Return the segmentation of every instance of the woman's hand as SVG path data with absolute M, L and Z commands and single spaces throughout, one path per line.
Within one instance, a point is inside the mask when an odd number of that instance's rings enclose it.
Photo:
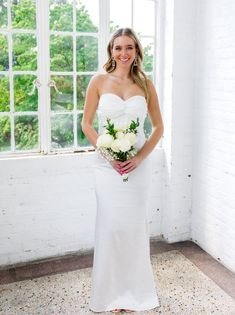
M 110 163 L 115 170 L 121 175 L 122 175 L 121 168 L 121 166 L 122 162 L 116 160 L 112 160 L 111 162 L 110 160 Z
M 121 162 L 120 174 L 129 173 L 135 169 L 139 166 L 142 160 L 143 159 L 139 156 L 137 155 L 132 158 L 124 162 Z

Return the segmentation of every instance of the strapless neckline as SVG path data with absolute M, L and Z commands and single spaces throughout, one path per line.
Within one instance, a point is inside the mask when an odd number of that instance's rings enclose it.
M 121 97 L 118 95 L 114 93 L 108 92 L 101 94 L 100 97 L 101 98 L 106 95 L 111 95 L 119 99 L 123 102 L 127 102 L 132 99 L 138 97 L 143 98 L 145 101 L 145 97 L 141 95 L 135 95 L 131 96 L 125 100 Z

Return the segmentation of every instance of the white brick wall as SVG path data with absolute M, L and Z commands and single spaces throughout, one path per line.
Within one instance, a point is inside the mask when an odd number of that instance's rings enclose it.
M 193 158 L 192 231 L 192 239 L 219 261 L 235 272 L 235 18 L 235 0 L 197 0 L 197 39 L 195 68 L 196 72 L 195 101 L 193 112 Z
M 14 159 L 8 159 L 0 160 L 0 266 L 7 265 L 78 252 L 82 252 L 93 249 L 96 205 L 92 167 L 94 154 L 83 154 L 70 154 L 51 156 L 25 157 Z M 158 236 L 160 232 L 160 219 L 162 208 L 161 202 L 162 164 L 162 150 L 158 149 L 152 154 L 153 160 L 153 175 L 151 179 L 153 183 L 149 203 L 149 223 L 151 236 Z
M 92 245 L 93 231 L 91 227 L 94 222 L 94 208 L 95 202 L 92 184 L 92 175 L 89 167 L 92 162 L 92 155 L 82 155 L 49 156 L 41 157 L 29 157 L 13 159 L 9 159 L 0 161 L 0 172 L 1 176 L 0 187 L 0 265 L 9 264 L 48 257 L 88 248 Z
M 183 0 L 177 1 L 167 0 L 165 3 L 165 37 L 164 62 L 165 66 L 163 78 L 164 86 L 163 112 L 165 128 L 163 144 L 165 153 L 164 164 L 164 188 L 163 192 L 164 212 L 162 219 L 162 233 L 164 237 L 168 242 L 172 242 L 190 239 L 191 207 L 192 171 L 192 113 L 194 89 L 194 84 L 192 76 L 194 67 L 194 42 L 193 38 L 195 31 L 195 13 L 193 0 Z

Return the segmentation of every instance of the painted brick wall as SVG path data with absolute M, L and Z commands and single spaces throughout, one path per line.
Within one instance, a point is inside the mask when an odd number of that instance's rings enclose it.
M 192 224 L 192 239 L 213 256 L 235 272 L 235 18 L 235 0 L 197 0 L 197 40 L 195 68 L 196 72 L 195 99 L 193 111 L 193 165 Z
M 94 155 L 93 153 L 87 154 L 70 154 L 50 156 L 25 157 L 0 160 L 0 266 L 9 265 L 80 252 L 84 252 L 93 248 L 94 242 L 94 236 L 96 205 L 92 167 Z M 161 202 L 162 164 L 162 149 L 156 149 L 152 155 L 152 183 L 148 208 L 150 235 L 155 237 L 160 235 L 160 219 L 162 208 Z
M 191 0 L 168 0 L 164 2 L 165 6 L 164 53 L 164 64 L 165 66 L 163 76 L 164 88 L 163 109 L 165 128 L 163 144 L 164 150 L 164 180 L 163 195 L 164 213 L 162 217 L 162 233 L 164 238 L 169 242 L 174 242 L 190 239 L 191 209 L 192 171 L 192 113 L 194 93 L 194 82 L 193 78 L 194 60 L 195 9 L 195 1 Z

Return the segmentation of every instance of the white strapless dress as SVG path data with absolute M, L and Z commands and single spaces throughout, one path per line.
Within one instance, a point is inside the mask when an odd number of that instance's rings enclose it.
M 95 232 L 95 243 L 92 276 L 92 281 L 90 305 L 90 309 L 95 312 L 109 311 L 116 308 L 140 311 L 151 309 L 159 306 L 159 302 L 154 281 L 153 272 L 150 257 L 149 233 L 147 215 L 147 204 L 150 178 L 150 161 L 148 156 L 140 165 L 140 166 L 129 174 L 129 178 L 127 182 L 123 182 L 122 177 L 112 168 L 110 164 L 97 154 L 94 170 L 95 178 L 95 184 L 97 203 L 97 208 Z M 146 141 L 143 128 L 144 122 L 147 112 L 147 106 L 145 98 L 139 95 L 134 96 L 125 101 L 115 94 L 109 93 L 104 93 L 100 98 L 97 111 L 99 126 L 99 133 L 101 133 L 106 123 L 107 116 L 117 125 L 122 126 L 128 124 L 139 116 L 140 124 L 138 128 L 138 140 L 137 147 L 141 148 Z

